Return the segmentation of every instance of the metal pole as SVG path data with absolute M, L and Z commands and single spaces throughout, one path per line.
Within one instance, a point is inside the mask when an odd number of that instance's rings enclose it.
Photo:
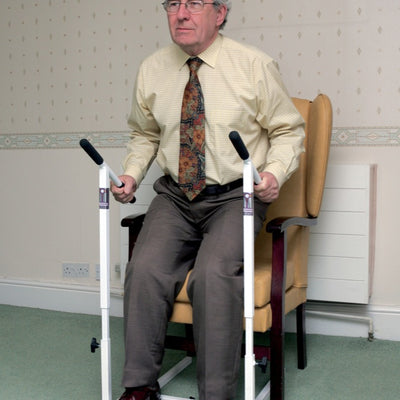
M 254 336 L 253 330 L 254 308 L 254 206 L 253 202 L 254 198 L 253 183 L 253 168 L 250 160 L 244 161 L 243 176 L 243 208 L 244 258 L 244 301 L 245 333 L 246 352 L 245 353 L 245 400 L 254 400 L 255 396 L 255 359 L 253 342 Z
M 228 135 L 231 141 L 243 162 L 243 226 L 244 268 L 244 307 L 245 329 L 245 341 L 246 345 L 245 352 L 245 400 L 255 400 L 255 368 L 256 364 L 254 350 L 254 331 L 253 327 L 254 313 L 254 181 L 257 185 L 262 180 L 252 162 L 246 147 L 237 131 L 233 131 Z
M 109 198 L 110 200 L 109 168 L 105 162 L 99 167 L 99 216 L 100 238 L 100 302 L 102 325 L 101 354 L 102 397 L 103 400 L 111 400 L 112 395 L 111 374 L 111 348 L 109 322 L 110 298 L 110 248 L 109 225 Z
M 110 225 L 109 216 L 110 194 L 110 179 L 119 187 L 123 187 L 124 185 L 117 176 L 104 161 L 102 157 L 87 139 L 81 139 L 80 144 L 85 151 L 99 167 L 99 204 L 100 268 L 100 302 L 102 327 L 101 352 L 101 369 L 102 391 L 102 400 L 111 400 L 112 395 L 111 372 L 111 348 L 109 319 L 110 311 Z M 93 353 L 98 346 L 96 339 L 93 337 L 91 348 Z

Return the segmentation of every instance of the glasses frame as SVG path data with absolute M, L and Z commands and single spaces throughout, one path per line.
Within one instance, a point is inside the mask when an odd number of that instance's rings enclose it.
M 201 3 L 202 3 L 202 8 L 198 11 L 192 11 L 188 8 L 188 4 L 191 3 L 191 0 L 186 1 L 188 2 L 176 1 L 171 1 L 174 3 L 178 3 L 179 5 L 176 11 L 171 11 L 167 9 L 168 6 L 170 2 L 169 0 L 166 0 L 162 3 L 163 7 L 168 14 L 175 14 L 179 12 L 180 7 L 182 4 L 185 5 L 186 10 L 191 14 L 197 14 L 202 12 L 204 8 L 204 5 L 210 4 L 212 5 L 216 5 L 216 3 L 214 2 L 205 2 L 201 0 L 196 0 Z

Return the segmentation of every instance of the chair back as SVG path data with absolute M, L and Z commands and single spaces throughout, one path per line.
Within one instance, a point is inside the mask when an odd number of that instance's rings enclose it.
M 281 188 L 279 198 L 268 208 L 266 224 L 271 220 L 277 217 L 288 217 L 295 216 L 317 218 L 320 210 L 328 160 L 331 136 L 332 120 L 332 110 L 330 100 L 326 95 L 320 94 L 312 101 L 303 99 L 293 98 L 293 102 L 305 121 L 305 152 L 301 155 L 299 168 Z M 296 226 L 289 228 L 287 240 L 287 288 L 292 286 L 307 287 L 307 272 L 309 228 Z M 271 261 L 272 237 L 263 228 L 256 239 L 255 262 L 265 263 Z

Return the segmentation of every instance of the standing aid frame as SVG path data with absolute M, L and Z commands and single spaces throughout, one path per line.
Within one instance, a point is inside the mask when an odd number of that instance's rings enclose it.
M 249 156 L 248 152 L 237 131 L 233 131 L 228 136 L 243 161 L 243 227 L 244 239 L 243 243 L 244 249 L 244 302 L 245 336 L 246 347 L 245 352 L 245 400 L 255 400 L 255 369 L 256 363 L 254 351 L 254 334 L 253 330 L 254 310 L 254 192 L 253 185 L 260 183 L 261 179 Z M 101 364 L 102 400 L 111 400 L 112 396 L 111 373 L 111 347 L 109 317 L 110 305 L 110 252 L 109 215 L 110 179 L 119 187 L 125 186 L 109 167 L 88 140 L 82 138 L 80 145 L 99 167 L 99 207 L 100 237 L 100 302 L 102 326 L 102 337 L 100 346 L 95 338 L 92 339 L 91 351 L 95 352 L 96 348 L 101 347 Z M 186 356 L 177 366 L 160 378 L 160 387 L 165 385 L 191 363 L 191 358 Z M 256 400 L 269 398 L 270 388 L 269 382 L 258 395 Z M 170 396 L 161 396 L 165 400 L 178 399 Z
M 111 371 L 111 347 L 109 318 L 110 310 L 110 233 L 109 213 L 110 191 L 110 179 L 119 187 L 123 187 L 124 185 L 117 176 L 104 161 L 100 154 L 96 150 L 87 139 L 82 139 L 79 144 L 99 167 L 99 235 L 100 257 L 100 301 L 101 315 L 102 337 L 100 345 L 97 342 L 96 338 L 93 338 L 91 344 L 91 350 L 94 354 L 96 348 L 101 347 L 101 371 L 102 393 L 102 400 L 111 400 L 112 396 Z
M 261 179 L 238 132 L 233 131 L 228 135 L 236 150 L 243 161 L 243 237 L 244 259 L 244 307 L 245 329 L 245 383 L 244 387 L 245 393 L 245 400 L 255 400 L 255 366 L 257 365 L 254 352 L 254 331 L 253 327 L 254 315 L 254 218 L 254 183 L 259 184 Z M 270 383 L 268 383 L 257 396 L 257 400 L 269 398 L 270 390 Z

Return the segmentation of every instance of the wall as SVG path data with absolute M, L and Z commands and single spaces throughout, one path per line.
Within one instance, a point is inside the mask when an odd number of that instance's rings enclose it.
M 99 149 L 110 166 L 118 173 L 128 134 L 126 122 L 136 70 L 143 57 L 169 42 L 165 13 L 159 2 L 146 2 L 94 0 L 5 0 L 0 3 L 0 47 L 3 57 L 0 66 L 0 199 L 0 283 L 2 287 L 0 301 L 15 304 L 67 309 L 68 294 L 73 289 L 90 294 L 98 289 L 94 266 L 99 262 L 98 251 L 97 168 L 77 145 L 81 137 L 89 137 Z M 330 163 L 375 163 L 378 167 L 378 198 L 375 275 L 370 308 L 382 314 L 400 317 L 400 291 L 396 288 L 400 279 L 395 222 L 398 214 L 399 190 L 397 183 L 398 149 L 400 142 L 400 49 L 398 44 L 400 8 L 398 1 L 348 0 L 309 0 L 291 1 L 244 0 L 235 3 L 224 33 L 236 39 L 262 48 L 279 62 L 284 80 L 292 96 L 312 98 L 319 92 L 329 94 L 335 113 Z M 119 208 L 114 202 L 111 207 L 111 266 L 120 263 Z M 90 278 L 76 280 L 63 278 L 61 266 L 65 261 L 90 263 Z M 121 293 L 120 277 L 113 267 L 112 286 L 115 293 Z M 383 322 L 376 330 L 379 335 L 400 340 L 400 333 L 388 334 Z M 80 303 L 78 310 L 90 312 L 90 307 Z M 53 294 L 62 298 L 59 305 Z M 36 298 L 30 293 L 41 293 Z

